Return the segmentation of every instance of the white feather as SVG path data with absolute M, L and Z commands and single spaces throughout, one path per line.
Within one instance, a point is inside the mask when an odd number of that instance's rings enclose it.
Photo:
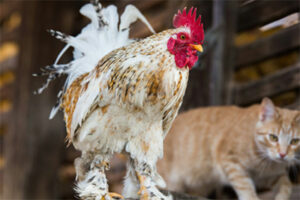
M 139 19 L 144 23 L 146 24 L 150 31 L 154 34 L 155 34 L 155 32 L 152 27 L 146 19 L 136 7 L 132 5 L 127 5 L 124 12 L 121 17 L 120 30 L 127 29 L 128 29 L 130 25 L 138 19 Z
M 55 73 L 59 74 L 67 74 L 68 76 L 65 85 L 65 90 L 80 76 L 93 70 L 104 56 L 110 52 L 116 49 L 129 44 L 135 41 L 129 38 L 129 26 L 139 18 L 149 28 L 151 32 L 155 33 L 155 32 L 149 23 L 136 7 L 132 5 L 127 5 L 124 12 L 121 17 L 120 25 L 118 28 L 119 16 L 117 12 L 117 8 L 113 5 L 111 5 L 106 8 L 102 8 L 101 4 L 97 4 L 101 10 L 97 14 L 95 7 L 91 4 L 86 4 L 80 9 L 80 13 L 90 19 L 92 22 L 82 29 L 81 33 L 76 36 L 67 36 L 66 38 L 58 37 L 63 39 L 67 44 L 58 55 L 54 63 L 53 67 L 57 69 Z M 66 64 L 58 64 L 61 58 L 70 47 L 73 47 L 73 60 L 68 63 L 69 67 L 63 70 L 61 68 Z M 58 107 L 54 107 L 51 112 L 49 118 L 52 119 L 58 111 Z M 38 90 L 39 94 L 49 85 L 47 84 Z M 81 97 L 82 101 L 88 97 Z M 79 116 L 85 115 L 87 113 L 83 113 Z M 96 98 L 92 96 L 91 99 Z M 55 31 L 51 32 L 55 34 Z

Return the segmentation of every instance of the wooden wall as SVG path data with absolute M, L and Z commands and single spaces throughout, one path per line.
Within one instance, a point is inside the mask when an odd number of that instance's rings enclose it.
M 271 97 L 277 105 L 286 107 L 299 109 L 300 99 L 300 83 L 299 78 L 300 74 L 299 67 L 300 28 L 299 21 L 285 27 L 277 27 L 267 31 L 259 30 L 262 26 L 280 19 L 294 13 L 299 13 L 299 1 L 219 1 L 213 1 L 212 18 L 212 23 L 206 31 L 204 50 L 204 54 L 200 55 L 201 64 L 195 67 L 191 72 L 190 81 L 183 106 L 183 110 L 201 106 L 232 104 L 244 106 L 259 102 L 265 96 Z M 205 4 L 200 0 L 197 5 L 200 7 Z
M 57 92 L 62 84 L 63 80 L 53 84 L 41 95 L 33 95 L 33 91 L 40 87 L 45 79 L 35 78 L 30 74 L 38 72 L 40 68 L 53 62 L 63 44 L 50 36 L 45 30 L 54 29 L 73 35 L 77 34 L 88 21 L 78 14 L 78 9 L 88 1 L 6 1 L 0 3 L 0 110 L 0 181 L 4 186 L 0 193 L 5 199 L 47 199 L 52 198 L 69 199 L 74 197 L 73 187 L 75 172 L 72 161 L 80 154 L 71 147 L 67 148 L 64 143 L 65 129 L 61 114 L 49 121 L 48 116 L 52 106 L 55 102 Z M 173 14 L 179 9 L 188 6 L 195 6 L 202 15 L 205 31 L 204 53 L 200 55 L 200 63 L 190 72 L 190 79 L 183 105 L 181 110 L 186 110 L 194 107 L 225 104 L 237 104 L 243 106 L 258 102 L 265 96 L 271 97 L 277 105 L 293 108 L 299 108 L 300 96 L 300 83 L 299 46 L 300 36 L 299 23 L 284 27 L 279 27 L 266 31 L 261 31 L 259 27 L 299 11 L 299 1 L 251 1 L 241 0 L 237 1 L 167 0 L 135 1 L 105 1 L 104 4 L 115 3 L 121 12 L 128 3 L 136 5 L 145 15 L 157 32 L 171 27 Z M 108 174 L 110 185 L 114 191 L 120 191 L 125 168 L 124 163 L 124 157 L 117 155 L 112 161 L 112 169 Z M 133 27 L 131 35 L 135 37 L 144 37 L 150 35 L 149 31 L 138 21 Z M 70 55 L 63 59 L 69 59 Z
M 50 37 L 46 30 L 50 28 L 58 29 L 65 32 L 72 32 L 76 17 L 73 11 L 79 9 L 79 2 L 74 2 L 70 5 L 68 2 L 48 1 L 39 1 L 25 2 L 10 1 L 1 3 L 2 9 L 6 10 L 5 6 L 12 9 L 3 16 L 4 20 L 16 11 L 21 17 L 21 24 L 18 30 L 16 30 L 16 38 L 13 38 L 10 33 L 3 32 L 2 41 L 14 41 L 18 47 L 19 53 L 13 58 L 15 63 L 2 63 L 1 68 L 4 73 L 12 71 L 15 80 L 12 87 L 8 85 L 3 89 L 10 91 L 5 93 L 5 98 L 9 98 L 12 106 L 8 113 L 4 113 L 9 131 L 5 133 L 3 138 L 4 144 L 4 158 L 3 195 L 4 199 L 42 199 L 57 198 L 60 193 L 58 170 L 63 157 L 65 128 L 61 116 L 49 121 L 48 116 L 52 106 L 55 101 L 58 87 L 50 87 L 48 91 L 44 94 L 39 96 L 33 95 L 33 91 L 40 87 L 44 80 L 32 78 L 32 73 L 38 72 L 41 67 L 53 62 L 57 54 L 64 45 Z M 6 122 L 1 120 L 1 124 Z
M 300 24 L 297 20 L 289 24 L 278 26 L 266 31 L 261 31 L 264 36 L 258 38 L 252 42 L 240 45 L 235 45 L 235 49 L 234 72 L 260 67 L 263 72 L 264 68 L 273 68 L 267 73 L 262 73 L 260 78 L 251 81 L 240 83 L 234 79 L 231 90 L 232 100 L 230 103 L 241 105 L 247 105 L 259 101 L 265 96 L 271 97 L 275 100 L 280 95 L 290 91 L 294 91 L 294 97 L 291 98 L 289 102 L 283 102 L 275 101 L 278 105 L 287 107 L 300 109 L 300 56 L 299 52 L 300 48 Z M 264 25 L 290 15 L 294 13 L 298 13 L 298 20 L 300 6 L 299 1 L 275 1 L 271 3 L 264 1 L 254 1 L 248 5 L 242 6 L 240 12 L 236 13 L 239 15 L 237 23 L 237 34 L 240 34 L 257 29 Z M 271 62 L 271 67 L 267 65 Z M 278 58 L 282 58 L 280 61 Z

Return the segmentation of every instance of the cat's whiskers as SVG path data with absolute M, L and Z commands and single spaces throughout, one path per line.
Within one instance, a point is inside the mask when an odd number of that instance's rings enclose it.
M 260 176 L 264 173 L 265 169 L 269 169 L 267 168 L 269 167 L 271 162 L 270 162 L 269 158 L 265 156 L 266 157 L 262 157 L 260 163 L 260 165 L 262 165 L 260 168 L 259 172 L 259 176 Z
M 256 157 L 256 160 L 260 160 L 262 161 L 260 162 L 265 161 L 270 159 L 268 155 L 265 155 L 267 154 L 263 151 L 259 149 L 257 149 L 256 152 L 258 155 L 258 157 Z
M 257 148 L 256 153 L 259 156 L 257 156 L 251 159 L 251 162 L 256 163 L 256 167 L 260 169 L 258 175 L 259 176 L 261 176 L 265 170 L 266 169 L 270 166 L 270 162 L 271 162 L 269 157 L 267 156 L 265 152 L 259 149 L 258 150 Z

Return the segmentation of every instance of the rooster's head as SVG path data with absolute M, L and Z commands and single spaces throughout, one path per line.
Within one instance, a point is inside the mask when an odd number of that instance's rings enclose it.
M 177 67 L 182 68 L 187 66 L 191 69 L 192 67 L 198 59 L 197 51 L 203 52 L 202 46 L 204 38 L 204 34 L 203 25 L 201 22 L 201 16 L 199 16 L 197 20 L 196 13 L 197 9 L 192 7 L 187 14 L 186 7 L 181 13 L 180 9 L 173 19 L 173 26 L 179 30 L 178 32 L 172 35 L 168 41 L 167 45 L 169 52 L 175 56 L 175 60 Z

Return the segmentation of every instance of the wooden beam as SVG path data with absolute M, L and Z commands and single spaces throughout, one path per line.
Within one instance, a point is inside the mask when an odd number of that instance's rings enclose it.
M 257 1 L 254 1 L 245 5 L 240 8 L 240 11 L 238 15 L 238 28 L 237 26 L 238 31 L 243 31 L 257 27 L 262 26 L 266 24 L 284 17 L 295 12 L 299 12 L 299 5 L 300 7 L 299 1 L 288 1 L 284 0 L 274 1 L 261 0 Z
M 233 71 L 234 45 L 233 41 L 234 39 L 236 28 L 236 19 L 237 1 L 215 0 L 213 6 L 213 29 L 217 30 L 217 34 L 216 41 L 212 45 L 211 54 L 212 52 L 211 58 L 210 75 L 210 93 L 209 91 L 211 105 L 215 105 L 228 104 L 231 102 L 230 87 Z
M 266 96 L 272 96 L 283 92 L 289 90 L 300 87 L 300 63 L 297 63 L 296 65 L 289 67 L 278 72 L 274 74 L 268 76 L 260 80 L 244 84 L 238 85 L 234 88 L 234 92 L 233 94 L 235 99 L 234 103 L 240 105 L 244 105 L 252 103 Z
M 236 69 L 241 68 L 249 64 L 252 64 L 287 51 L 295 49 L 300 47 L 300 24 L 297 24 L 280 31 L 267 38 L 261 39 L 257 41 L 250 44 L 239 47 L 236 50 Z

